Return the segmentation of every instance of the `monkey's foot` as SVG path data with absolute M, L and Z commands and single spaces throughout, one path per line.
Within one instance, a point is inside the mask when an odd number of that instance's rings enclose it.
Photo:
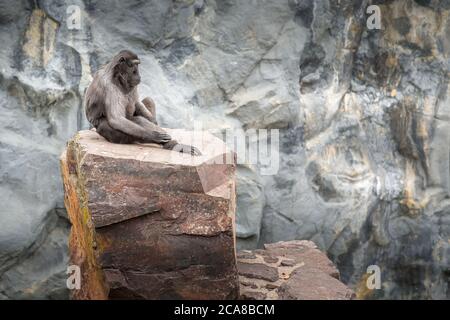
M 189 153 L 194 156 L 198 156 L 202 155 L 198 148 L 188 145 L 178 143 L 176 140 L 172 140 L 168 142 L 164 144 L 163 143 L 163 148 L 166 149 L 176 151 L 182 153 Z
M 202 155 L 200 151 L 196 147 L 188 145 L 180 144 L 176 144 L 172 149 L 173 151 L 177 151 L 183 153 L 189 153 L 194 156 L 198 156 Z

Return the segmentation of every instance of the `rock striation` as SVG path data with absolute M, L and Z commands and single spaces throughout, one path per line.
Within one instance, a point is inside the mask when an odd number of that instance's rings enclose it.
M 183 130 L 169 130 L 170 135 L 182 143 L 191 143 L 200 149 L 204 155 L 196 157 L 163 149 L 155 145 L 127 145 L 111 144 L 92 130 L 77 133 L 61 156 L 61 167 L 65 190 L 65 203 L 72 225 L 70 237 L 70 264 L 79 266 L 81 271 L 81 289 L 72 291 L 72 299 L 232 299 L 238 297 L 239 288 L 235 254 L 234 216 L 235 212 L 235 158 L 221 140 L 209 134 L 200 135 L 188 141 L 191 134 Z
M 261 300 L 269 299 L 274 300 L 347 300 L 355 298 L 355 293 L 339 280 L 339 272 L 331 261 L 319 250 L 313 242 L 302 240 L 294 240 L 264 245 L 264 249 L 251 250 L 243 250 L 238 253 L 238 266 L 240 281 L 240 299 Z

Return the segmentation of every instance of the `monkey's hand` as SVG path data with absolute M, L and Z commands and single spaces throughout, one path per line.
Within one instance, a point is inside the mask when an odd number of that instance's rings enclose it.
M 193 146 L 181 144 L 179 143 L 175 140 L 172 140 L 163 145 L 164 149 L 167 149 L 180 152 L 183 153 L 188 153 L 194 156 L 198 156 L 202 155 L 198 148 L 197 148 Z
M 172 140 L 170 135 L 164 132 L 153 131 L 149 133 L 150 139 L 151 140 L 156 143 L 161 144 L 165 144 L 171 141 Z

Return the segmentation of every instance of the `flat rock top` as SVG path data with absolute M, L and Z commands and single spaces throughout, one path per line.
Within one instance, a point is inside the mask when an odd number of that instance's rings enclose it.
M 223 141 L 207 132 L 194 132 L 181 129 L 165 129 L 170 135 L 180 143 L 197 147 L 203 155 L 194 156 L 176 151 L 166 150 L 156 144 L 120 144 L 110 143 L 94 130 L 86 130 L 78 132 L 69 142 L 66 151 L 61 155 L 61 159 L 68 162 L 70 170 L 80 176 L 85 180 L 93 217 L 105 218 L 107 212 L 115 212 L 114 216 L 119 216 L 124 219 L 142 214 L 142 208 L 148 211 L 155 210 L 159 207 L 155 203 L 162 201 L 163 195 L 169 192 L 180 192 L 201 194 L 230 201 L 234 196 L 235 153 L 228 149 Z M 112 221 L 98 222 L 98 226 Z M 154 199 L 159 191 L 158 202 Z
M 86 153 L 110 158 L 123 159 L 131 159 L 143 162 L 151 162 L 167 164 L 190 166 L 197 166 L 204 163 L 227 164 L 234 164 L 234 155 L 222 140 L 207 132 L 195 132 L 182 129 L 164 129 L 174 139 L 180 143 L 197 147 L 201 152 L 202 156 L 191 156 L 191 155 L 164 149 L 160 146 L 156 144 L 115 144 L 107 141 L 94 130 L 84 130 L 79 132 L 75 138 L 76 142 L 82 149 Z

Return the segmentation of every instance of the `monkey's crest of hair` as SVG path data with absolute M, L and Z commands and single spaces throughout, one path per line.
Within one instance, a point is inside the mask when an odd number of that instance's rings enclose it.
M 136 54 L 131 51 L 127 50 L 123 50 L 118 53 L 118 54 L 114 56 L 110 62 L 104 67 L 109 68 L 114 68 L 120 63 L 122 59 L 127 60 L 138 60 L 138 56 Z

